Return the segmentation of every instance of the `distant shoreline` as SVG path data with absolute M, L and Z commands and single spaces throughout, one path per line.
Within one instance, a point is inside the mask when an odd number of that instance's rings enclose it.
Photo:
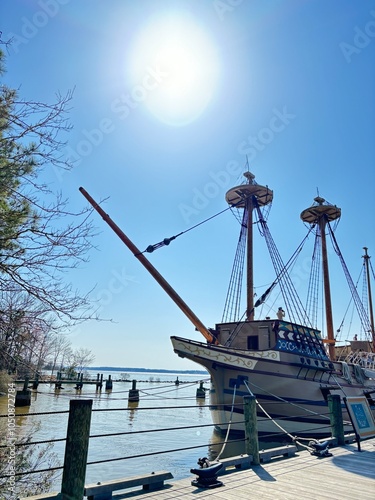
M 161 369 L 155 368 L 151 369 L 145 368 L 118 367 L 107 366 L 96 366 L 92 367 L 86 367 L 86 369 L 91 371 L 96 370 L 112 371 L 127 372 L 131 372 L 154 373 L 164 373 L 193 374 L 201 374 L 208 375 L 208 372 L 203 370 L 177 370 Z

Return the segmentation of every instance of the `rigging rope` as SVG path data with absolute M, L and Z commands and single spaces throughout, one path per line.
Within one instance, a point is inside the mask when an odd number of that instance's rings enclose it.
M 351 296 L 343 317 L 338 329 L 337 328 L 337 333 L 339 333 L 340 334 L 344 326 L 344 324 L 345 320 L 350 308 L 353 301 L 353 297 Z M 360 274 L 355 285 L 356 290 L 358 287 L 358 285 L 362 275 L 363 267 L 362 268 Z M 353 314 L 354 311 L 353 310 L 350 322 L 350 326 L 352 324 Z M 341 335 L 336 339 L 341 340 Z M 365 302 L 363 298 L 362 296 L 362 302 Z M 349 330 L 350 332 L 350 327 Z
M 273 282 L 255 303 L 253 309 L 247 314 L 252 314 L 255 308 L 259 306 L 263 303 L 274 288 L 279 283 L 284 300 L 288 307 L 288 311 L 295 323 L 298 323 L 294 317 L 293 310 L 297 311 L 297 316 L 300 324 L 307 323 L 312 325 L 304 308 L 298 296 L 290 278 L 288 272 L 296 260 L 311 232 L 313 228 L 311 227 L 307 234 L 301 242 L 286 264 L 284 264 L 271 235 L 269 229 L 258 204 L 254 196 L 253 201 L 254 206 L 257 210 L 259 221 L 262 227 L 263 234 L 265 238 L 274 267 L 276 276 Z M 241 329 L 241 319 L 237 321 L 237 326 L 225 344 L 229 347 Z M 247 313 L 245 312 L 242 317 Z
M 188 232 L 205 223 L 227 211 L 231 209 L 233 207 L 227 207 L 227 208 L 198 223 L 188 229 L 168 238 L 165 238 L 161 241 L 155 244 L 151 245 L 148 246 L 144 251 L 137 254 L 135 256 L 142 254 L 146 252 L 151 253 L 156 250 L 164 246 L 168 246 L 170 243 L 172 241 L 178 237 Z
M 352 295 L 353 299 L 355 305 L 363 328 L 367 337 L 371 331 L 370 322 L 365 309 L 361 301 L 356 288 L 351 277 L 343 257 L 332 229 L 329 223 L 327 223 L 334 250 L 339 257 L 345 275 Z
M 293 322 L 298 323 L 293 312 L 295 311 L 300 324 L 307 323 L 311 324 L 300 299 L 297 294 L 289 275 L 287 271 L 297 257 L 309 235 L 312 227 L 285 266 L 272 237 L 267 224 L 263 217 L 258 203 L 255 197 L 253 197 L 253 203 L 258 213 L 258 216 L 266 242 L 277 277 L 270 288 L 271 290 L 279 282 L 285 304 L 286 304 Z
M 374 267 L 373 269 L 372 264 L 370 260 L 368 260 L 370 269 L 371 270 L 373 279 L 375 280 L 375 276 Z
M 241 330 L 245 324 L 243 320 L 243 319 L 246 315 L 246 309 L 242 316 L 237 322 L 236 326 L 229 337 L 224 345 L 226 346 L 224 347 L 230 347 L 233 341 Z
M 186 230 L 168 238 L 165 238 L 161 241 L 155 244 L 148 246 L 144 251 L 137 254 L 135 256 L 142 254 L 146 252 L 151 253 L 156 250 L 164 246 L 168 246 L 170 243 L 172 241 L 178 237 L 188 232 L 209 221 L 224 213 L 229 210 L 231 210 L 239 205 L 243 203 L 242 197 L 238 202 L 233 204 L 204 220 L 194 225 Z
M 238 321 L 240 308 L 244 264 L 247 227 L 246 220 L 247 222 L 247 209 L 245 208 L 242 219 L 240 234 L 230 280 L 227 293 L 222 319 L 222 323 L 234 321 Z
M 306 302 L 306 309 L 311 320 L 313 325 L 316 327 L 317 323 L 318 307 L 319 290 L 320 282 L 321 256 L 320 248 L 321 238 L 319 232 L 319 225 L 316 233 L 312 258 L 311 271 L 309 280 L 308 291 Z

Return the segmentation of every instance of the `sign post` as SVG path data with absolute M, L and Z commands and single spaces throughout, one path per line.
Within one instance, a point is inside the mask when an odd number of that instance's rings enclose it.
M 375 421 L 366 397 L 345 397 L 344 400 L 346 406 L 356 435 L 356 439 L 358 447 L 358 451 L 361 451 L 360 442 L 361 439 L 367 439 L 375 436 Z

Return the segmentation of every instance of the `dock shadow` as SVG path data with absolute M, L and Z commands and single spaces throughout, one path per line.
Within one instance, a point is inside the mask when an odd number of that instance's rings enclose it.
M 259 478 L 260 479 L 264 481 L 276 481 L 276 479 L 260 465 L 253 465 L 252 468 L 252 470 Z
M 375 466 L 375 451 L 370 451 L 366 450 L 362 451 L 358 451 L 357 449 L 353 449 L 351 454 L 347 455 L 343 455 L 332 458 L 332 462 L 335 466 L 339 468 L 358 475 L 372 479 L 374 478 L 374 474 L 373 470 L 367 470 L 373 462 Z M 367 467 L 360 467 L 364 462 Z

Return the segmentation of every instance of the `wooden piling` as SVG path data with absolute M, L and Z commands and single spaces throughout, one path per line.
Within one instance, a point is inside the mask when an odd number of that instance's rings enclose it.
M 105 389 L 106 390 L 112 390 L 113 386 L 113 381 L 112 383 L 111 375 L 108 375 L 108 379 L 106 380 Z
M 102 389 L 103 381 L 103 374 L 100 375 L 98 372 L 97 377 L 96 383 L 96 387 L 97 391 L 99 389 L 101 390 Z
M 332 437 L 337 438 L 337 443 L 340 447 L 345 444 L 344 429 L 342 412 L 340 395 L 328 395 L 328 405 L 330 413 L 330 420 L 332 432 Z
M 201 399 L 205 399 L 206 393 L 206 392 L 203 386 L 203 382 L 201 380 L 199 388 L 197 388 L 196 394 L 196 398 Z
M 57 373 L 55 385 L 55 389 L 61 389 L 61 386 L 62 382 L 61 381 L 62 375 L 60 371 L 58 372 Z
M 35 376 L 35 378 L 32 385 L 32 389 L 36 390 L 38 388 L 39 382 L 39 373 L 36 373 Z
M 70 401 L 69 418 L 68 423 L 64 462 L 64 466 L 61 491 L 61 500 L 83 499 L 85 480 L 91 417 L 91 413 L 93 400 L 86 400 L 80 399 Z
M 31 404 L 31 392 L 28 388 L 29 378 L 25 378 L 24 383 L 23 389 L 22 390 L 18 390 L 16 391 L 15 402 L 15 407 L 28 406 L 32 405 Z
M 77 390 L 81 390 L 83 386 L 83 373 L 80 373 L 78 376 L 77 385 L 76 383 L 76 388 Z
M 129 390 L 128 401 L 134 402 L 138 402 L 139 400 L 139 392 L 137 388 L 136 390 L 136 380 L 133 380 L 132 383 L 132 389 Z
M 246 448 L 246 453 L 253 456 L 253 464 L 256 465 L 260 464 L 258 435 L 257 424 L 256 399 L 255 396 L 250 395 L 246 395 L 243 399 L 244 403 L 244 410 L 245 428 L 246 442 L 245 440 Z

